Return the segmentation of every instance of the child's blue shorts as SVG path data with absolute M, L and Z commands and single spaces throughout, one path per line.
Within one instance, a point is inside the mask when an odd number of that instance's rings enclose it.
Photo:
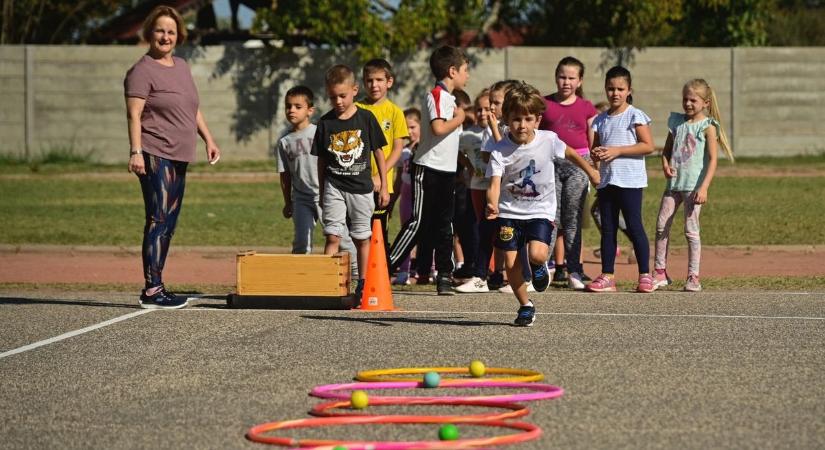
M 495 240 L 495 247 L 505 251 L 516 251 L 530 241 L 540 241 L 551 246 L 551 238 L 554 225 L 549 219 L 528 219 L 524 220 L 505 218 L 498 218 L 496 225 L 498 229 Z

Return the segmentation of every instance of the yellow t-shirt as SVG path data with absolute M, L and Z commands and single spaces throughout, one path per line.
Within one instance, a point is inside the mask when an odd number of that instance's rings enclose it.
M 402 110 L 389 99 L 386 99 L 378 104 L 369 104 L 362 102 L 355 102 L 358 107 L 371 111 L 376 118 L 388 143 L 382 149 L 386 159 L 391 154 L 393 146 L 394 139 L 405 138 L 409 136 L 405 118 Z M 393 194 L 393 183 L 395 171 L 395 167 L 387 167 L 386 179 L 388 184 L 388 192 Z M 372 175 L 378 175 L 378 170 L 373 155 L 371 153 Z

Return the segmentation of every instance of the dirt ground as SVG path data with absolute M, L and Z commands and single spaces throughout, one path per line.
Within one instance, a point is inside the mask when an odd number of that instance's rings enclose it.
M 1 245 L 0 250 L 0 283 L 31 283 L 138 284 L 142 282 L 140 248 L 53 246 L 21 246 Z M 708 277 L 749 276 L 796 276 L 823 275 L 825 271 L 825 246 L 711 247 L 703 247 L 701 274 Z M 194 284 L 217 284 L 234 285 L 236 281 L 236 255 L 238 251 L 249 250 L 229 247 L 178 247 L 172 246 L 163 278 L 169 283 Z M 673 278 L 686 277 L 687 248 L 674 248 L 671 253 L 668 271 Z M 617 259 L 616 273 L 620 279 L 634 279 L 637 273 L 636 265 L 629 263 L 626 255 L 628 248 L 623 248 L 623 255 Z M 591 255 L 585 255 L 585 272 L 594 277 L 600 272 L 599 261 Z M 286 253 L 284 248 L 257 248 L 259 253 Z

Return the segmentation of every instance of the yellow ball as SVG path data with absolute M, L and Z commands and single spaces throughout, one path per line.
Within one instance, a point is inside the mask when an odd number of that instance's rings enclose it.
M 369 403 L 369 399 L 366 392 L 362 390 L 357 390 L 352 392 L 350 402 L 351 400 L 351 407 L 355 409 L 366 409 Z
M 472 377 L 478 378 L 483 377 L 486 371 L 485 365 L 479 360 L 475 360 L 470 363 L 469 370 Z

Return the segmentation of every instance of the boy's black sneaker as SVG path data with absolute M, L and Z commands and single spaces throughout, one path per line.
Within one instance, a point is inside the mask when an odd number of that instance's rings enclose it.
M 568 275 L 565 265 L 558 265 L 557 263 L 555 272 L 553 276 L 553 283 L 562 283 L 566 284 Z
M 549 275 L 546 263 L 541 263 L 543 264 L 537 265 L 530 264 L 532 279 L 532 284 L 537 292 L 544 292 L 548 286 L 550 282 L 550 275 Z
M 144 309 L 179 309 L 185 307 L 188 303 L 188 299 L 183 297 L 179 297 L 172 293 L 166 291 L 165 287 L 161 286 L 153 295 L 147 295 L 145 290 L 141 292 L 140 301 L 140 306 Z
M 356 309 L 360 308 L 362 302 L 363 292 L 365 280 L 360 279 L 356 282 L 356 286 L 352 297 L 351 308 Z
M 455 295 L 452 286 L 452 282 L 449 277 L 445 276 L 437 276 L 436 288 L 438 295 L 451 295 L 449 296 Z
M 535 306 L 521 306 L 518 311 L 517 316 L 514 322 L 514 326 L 527 327 L 532 326 L 535 320 Z
M 503 274 L 500 272 L 491 272 L 488 277 L 488 288 L 492 291 L 498 290 L 505 285 L 504 280 Z

